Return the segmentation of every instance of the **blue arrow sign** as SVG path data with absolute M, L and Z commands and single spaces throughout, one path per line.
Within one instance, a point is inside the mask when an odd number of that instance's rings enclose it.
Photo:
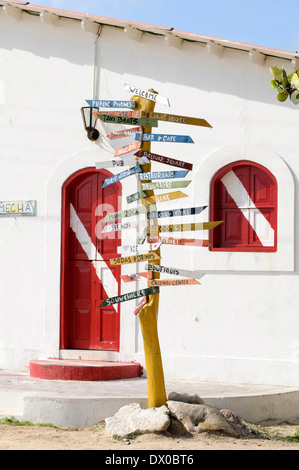
M 176 143 L 194 143 L 194 142 L 190 136 L 182 135 L 159 134 L 145 133 L 144 133 L 142 137 L 143 142 L 144 141 L 155 141 L 159 142 Z M 136 133 L 135 136 L 135 140 L 139 140 L 141 135 L 140 133 Z
M 136 166 L 129 169 L 118 174 L 113 176 L 106 179 L 105 180 L 103 185 L 102 188 L 106 187 L 123 179 L 130 176 L 142 171 L 139 165 Z
M 136 106 L 136 101 L 126 101 L 106 100 L 86 100 L 87 104 L 92 107 L 107 108 L 127 108 L 134 109 Z
M 140 181 L 159 179 L 183 178 L 189 173 L 189 170 L 182 170 L 180 171 L 164 171 L 150 172 L 146 172 L 140 173 L 138 177 Z
M 182 209 L 167 210 L 161 211 L 156 211 L 148 212 L 147 215 L 148 219 L 155 218 L 174 217 L 179 216 L 183 216 L 199 214 L 208 207 L 206 206 L 200 206 L 202 207 L 197 207 Z

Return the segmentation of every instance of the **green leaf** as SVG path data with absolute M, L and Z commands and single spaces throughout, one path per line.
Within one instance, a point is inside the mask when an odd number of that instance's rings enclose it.
M 277 96 L 278 101 L 283 102 L 288 98 L 288 92 L 286 91 L 282 91 L 284 92 L 279 93 Z
M 276 80 L 281 83 L 284 77 L 284 70 L 283 68 L 279 69 L 276 64 L 275 67 L 271 67 L 270 70 L 271 74 L 272 73 L 274 80 Z
M 285 88 L 289 87 L 289 85 L 290 85 L 288 80 L 286 76 L 282 81 L 282 87 Z
M 279 88 L 278 87 L 278 85 L 276 81 L 276 80 L 272 80 L 270 83 L 272 88 L 275 89 Z

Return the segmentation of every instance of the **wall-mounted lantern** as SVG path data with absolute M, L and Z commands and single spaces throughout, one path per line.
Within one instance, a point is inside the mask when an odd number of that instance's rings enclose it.
M 100 134 L 99 135 L 99 131 L 95 128 L 97 120 L 93 113 L 100 110 L 96 107 L 81 107 L 81 112 L 85 130 L 86 130 L 89 140 L 94 141 L 98 139 Z

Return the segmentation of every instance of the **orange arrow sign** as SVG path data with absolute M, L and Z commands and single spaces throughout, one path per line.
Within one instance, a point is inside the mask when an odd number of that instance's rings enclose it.
M 194 279 L 173 279 L 155 280 L 154 279 L 149 281 L 149 287 L 170 286 L 177 286 L 196 285 L 200 285 L 200 283 Z

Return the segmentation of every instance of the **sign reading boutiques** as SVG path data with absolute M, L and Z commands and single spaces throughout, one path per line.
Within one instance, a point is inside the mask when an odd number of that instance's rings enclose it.
M 9 216 L 35 216 L 36 214 L 36 201 L 34 200 L 29 200 L 25 201 L 0 201 L 0 217 Z

